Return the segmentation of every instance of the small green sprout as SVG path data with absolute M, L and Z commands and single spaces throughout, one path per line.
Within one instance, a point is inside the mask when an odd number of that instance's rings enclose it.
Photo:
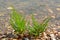
M 24 33 L 26 29 L 25 30 L 26 26 L 26 24 L 25 26 L 26 22 L 25 17 L 24 17 L 20 14 L 13 8 L 11 14 L 10 13 L 11 18 L 10 19 L 10 23 L 17 34 L 18 33 L 23 34 Z
M 34 15 L 32 15 L 32 25 L 33 23 L 32 27 L 29 26 L 28 30 L 29 28 L 29 34 L 33 36 L 34 34 L 35 37 L 40 35 L 40 33 L 43 33 L 46 29 L 47 26 L 50 19 L 51 18 L 47 18 L 42 22 L 44 23 L 39 24 L 41 23 L 38 23 L 34 17 Z

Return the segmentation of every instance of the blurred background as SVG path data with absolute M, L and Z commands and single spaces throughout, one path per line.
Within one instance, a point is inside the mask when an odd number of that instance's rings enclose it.
M 49 24 L 50 26 L 48 27 L 52 27 L 57 28 L 58 31 L 60 31 L 60 0 L 0 0 L 0 30 L 1 32 L 5 32 L 9 29 L 6 28 L 9 28 L 10 24 L 9 26 L 9 14 L 12 12 L 8 9 L 6 8 L 9 8 L 12 4 L 15 8 L 15 9 L 22 13 L 26 15 L 26 16 L 33 13 L 37 18 L 41 20 L 44 19 L 44 18 L 49 16 L 52 17 L 52 18 Z

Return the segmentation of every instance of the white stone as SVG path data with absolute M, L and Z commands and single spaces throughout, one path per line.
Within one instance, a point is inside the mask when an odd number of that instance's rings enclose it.
M 56 40 L 54 34 L 50 34 L 52 40 Z

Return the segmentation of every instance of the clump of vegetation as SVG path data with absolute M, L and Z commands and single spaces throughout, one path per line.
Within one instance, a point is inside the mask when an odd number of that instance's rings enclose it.
M 43 19 L 45 20 L 41 23 L 37 22 L 35 18 L 34 19 L 34 15 L 32 15 L 32 25 L 33 23 L 32 28 L 30 25 L 28 29 L 29 30 L 29 34 L 32 36 L 37 37 L 38 36 L 45 31 L 47 26 L 50 19 L 50 18 Z
M 11 14 L 10 13 L 11 18 L 10 19 L 10 23 L 13 29 L 15 30 L 16 34 L 22 34 L 23 35 L 26 29 L 26 22 L 25 17 L 22 16 L 24 15 L 19 14 L 13 7 Z
M 14 29 L 17 35 L 18 32 L 19 35 L 22 34 L 24 35 L 25 31 L 28 29 L 28 32 L 30 36 L 38 37 L 36 36 L 38 36 L 45 31 L 47 26 L 50 19 L 51 18 L 47 18 L 41 23 L 37 22 L 35 18 L 34 19 L 34 15 L 30 16 L 32 17 L 32 27 L 28 25 L 30 25 L 30 20 L 26 26 L 26 22 L 27 23 L 24 16 L 20 14 L 13 8 L 10 16 L 11 16 L 10 21 L 10 23 L 13 29 Z M 29 28 L 27 28 L 27 27 L 28 27 Z

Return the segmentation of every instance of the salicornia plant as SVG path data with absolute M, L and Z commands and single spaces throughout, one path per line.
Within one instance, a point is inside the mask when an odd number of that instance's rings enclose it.
M 25 17 L 24 17 L 20 14 L 13 8 L 11 14 L 10 13 L 11 18 L 10 19 L 10 23 L 17 34 L 18 33 L 23 34 L 24 33 L 26 29 L 25 30 L 26 26 L 26 24 L 25 26 L 26 22 Z
M 33 24 L 31 28 L 29 25 L 29 33 L 30 35 L 34 35 L 35 37 L 39 36 L 39 34 L 44 32 L 47 26 L 50 19 L 51 18 L 47 18 L 41 23 L 37 22 L 35 18 L 34 19 L 34 15 L 32 15 L 32 24 Z

